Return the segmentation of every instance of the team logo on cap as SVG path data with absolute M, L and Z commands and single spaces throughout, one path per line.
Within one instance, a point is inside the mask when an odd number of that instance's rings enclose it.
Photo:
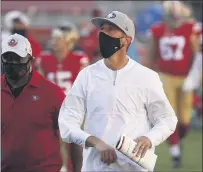
M 128 27 L 126 26 L 124 26 L 124 28 L 127 32 L 128 31 Z
M 18 42 L 14 39 L 11 39 L 8 43 L 9 46 L 12 47 L 16 46 Z
M 41 98 L 39 96 L 35 95 L 32 96 L 33 101 L 37 101 Z
M 108 18 L 115 18 L 116 16 L 116 14 L 115 13 L 111 13 L 106 16 Z

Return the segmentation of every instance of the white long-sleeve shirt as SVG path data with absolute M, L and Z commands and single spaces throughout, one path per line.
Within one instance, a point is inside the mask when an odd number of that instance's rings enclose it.
M 99 153 L 97 152 L 95 148 L 85 148 L 85 141 L 90 135 L 95 136 L 114 148 L 121 134 L 124 134 L 134 139 L 140 136 L 145 136 L 149 138 L 152 143 L 152 151 L 158 145 L 168 138 L 174 131 L 177 123 L 177 119 L 173 110 L 166 96 L 162 87 L 162 84 L 157 73 L 137 63 L 129 58 L 127 65 L 122 69 L 115 71 L 110 70 L 104 63 L 103 59 L 94 64 L 83 69 L 79 74 L 74 83 L 72 88 L 65 99 L 61 108 L 59 116 L 59 123 L 60 133 L 63 141 L 70 143 L 74 142 L 84 147 L 83 156 L 83 166 L 82 171 L 129 171 L 142 170 L 138 165 L 137 170 L 129 164 L 127 158 L 117 152 L 118 158 L 117 162 L 119 164 L 117 169 L 112 169 L 102 162 L 101 162 Z M 80 129 L 82 125 L 84 129 Z

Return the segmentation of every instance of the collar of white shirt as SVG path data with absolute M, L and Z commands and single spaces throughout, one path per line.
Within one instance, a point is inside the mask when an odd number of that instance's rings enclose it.
M 133 60 L 128 56 L 127 55 L 128 60 L 127 64 L 122 68 L 118 70 L 115 71 L 120 71 L 118 72 L 128 70 L 132 65 L 133 64 Z M 105 70 L 112 72 L 113 71 L 114 73 L 114 70 L 112 70 L 105 65 L 104 60 L 103 58 L 102 60 L 101 67 Z

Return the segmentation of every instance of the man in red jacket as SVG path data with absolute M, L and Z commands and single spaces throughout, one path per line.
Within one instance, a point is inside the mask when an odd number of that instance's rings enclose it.
M 63 166 L 60 150 L 58 123 L 58 116 L 60 107 L 65 96 L 64 92 L 57 86 L 47 80 L 35 71 L 32 68 L 33 59 L 31 46 L 28 40 L 24 37 L 18 34 L 13 34 L 2 41 L 2 53 L 1 57 L 2 63 L 5 73 L 1 78 L 1 94 L 2 98 L 1 105 L 1 150 L 2 154 L 1 161 L 1 172 L 59 172 Z M 73 154 L 77 154 L 74 150 L 74 145 L 72 144 L 68 146 Z M 74 156 L 70 156 L 70 163 L 72 158 Z

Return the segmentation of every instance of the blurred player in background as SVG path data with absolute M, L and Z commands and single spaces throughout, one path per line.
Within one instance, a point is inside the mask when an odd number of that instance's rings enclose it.
M 38 57 L 41 51 L 41 45 L 28 33 L 30 22 L 31 22 L 28 16 L 24 13 L 20 11 L 11 11 L 7 13 L 4 18 L 4 29 L 5 27 L 8 33 L 12 34 L 16 33 L 21 35 L 27 38 L 31 44 L 33 51 L 33 55 L 36 59 Z
M 152 25 L 161 21 L 162 19 L 163 11 L 161 5 L 153 2 L 154 3 L 150 3 L 146 8 L 144 8 L 137 13 L 136 16 L 135 22 L 136 32 L 136 37 L 138 41 L 137 43 L 136 41 L 136 47 L 138 51 L 139 57 L 136 61 L 138 61 L 142 64 L 145 64 L 145 56 L 146 50 L 145 48 L 146 34 L 149 29 Z
M 59 86 L 66 92 L 68 92 L 72 85 L 76 77 L 80 70 L 89 64 L 89 59 L 87 55 L 82 51 L 74 49 L 75 45 L 74 32 L 70 31 L 69 27 L 62 26 L 61 28 L 60 26 L 54 29 L 53 29 L 51 37 L 51 44 L 52 50 L 50 51 L 45 51 L 40 54 L 40 61 L 38 65 L 38 68 L 41 74 L 45 76 L 46 78 Z
M 63 31 L 63 28 L 67 30 L 68 34 L 67 40 L 68 44 L 68 50 L 71 51 L 75 51 L 73 52 L 77 51 L 79 52 L 79 51 L 83 52 L 82 51 L 84 52 L 82 48 L 80 47 L 79 43 L 80 37 L 79 32 L 75 24 L 70 22 L 60 22 L 64 24 L 60 25 L 60 27 Z
M 89 64 L 89 59 L 86 54 L 82 51 L 77 49 L 76 45 L 78 38 L 78 34 L 75 28 L 70 29 L 69 24 L 67 25 L 63 25 L 53 29 L 51 37 L 51 45 L 52 49 L 51 51 L 43 52 L 41 53 L 37 67 L 38 71 L 47 78 L 47 79 L 56 84 L 63 89 L 66 94 L 72 86 L 72 85 L 80 70 L 82 69 Z M 67 168 L 70 169 L 69 164 L 68 158 L 66 153 L 66 149 L 63 144 L 62 147 L 62 154 L 64 159 L 64 163 Z M 65 172 L 65 168 L 64 166 L 64 170 Z
M 82 47 L 89 57 L 91 61 L 93 60 L 94 56 L 94 55 L 98 50 L 99 47 L 98 42 L 98 35 L 99 31 L 95 26 L 88 22 L 81 26 L 80 33 L 81 37 L 80 42 L 80 46 Z M 102 16 L 102 11 L 99 9 L 93 9 L 90 18 L 98 17 Z
M 185 82 L 183 89 L 187 90 L 188 89 L 193 86 L 193 81 L 194 82 L 196 83 L 196 89 L 194 92 L 193 103 L 193 107 L 195 114 L 196 119 L 194 119 L 200 123 L 201 123 L 202 115 L 202 23 L 196 20 L 193 15 L 191 9 L 187 6 L 182 6 L 184 7 L 183 10 L 184 20 L 190 22 L 196 22 L 196 27 L 199 28 L 200 28 L 200 30 L 198 29 L 199 40 L 200 46 L 200 50 L 198 54 L 194 60 L 194 62 L 191 67 L 191 69 L 189 75 L 192 77 L 188 77 L 188 78 Z M 191 82 L 192 84 L 190 84 Z
M 186 20 L 184 16 L 183 10 L 185 6 L 182 2 L 178 1 L 164 1 L 163 4 L 163 20 L 165 21 L 156 24 L 151 27 L 148 33 L 148 42 L 147 51 L 148 49 L 147 58 L 149 63 L 145 65 L 159 72 L 163 83 L 166 94 L 177 115 L 179 120 L 179 124 L 174 133 L 169 140 L 170 150 L 172 157 L 173 167 L 177 168 L 181 166 L 182 147 L 182 141 L 189 129 L 191 112 L 193 91 L 195 83 L 187 82 L 187 80 L 191 81 L 191 76 L 189 75 L 193 61 L 197 57 L 199 50 L 199 35 L 200 29 L 196 22 Z M 190 89 L 184 89 L 182 88 L 189 88 Z

